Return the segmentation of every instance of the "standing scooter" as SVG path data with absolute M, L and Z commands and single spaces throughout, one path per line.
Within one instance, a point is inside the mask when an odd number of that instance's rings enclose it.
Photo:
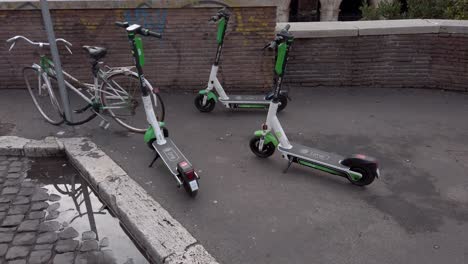
M 269 106 L 268 114 L 266 122 L 262 125 L 262 130 L 256 131 L 254 136 L 250 142 L 250 148 L 255 155 L 262 158 L 266 158 L 272 155 L 277 147 L 283 157 L 288 160 L 288 165 L 284 172 L 286 173 L 293 162 L 329 173 L 347 178 L 351 183 L 361 186 L 369 185 L 374 181 L 375 177 L 379 177 L 379 171 L 377 163 L 375 159 L 359 154 L 346 158 L 332 153 L 328 153 L 323 151 L 298 144 L 289 141 L 276 115 L 279 105 L 279 96 L 288 58 L 288 54 L 294 38 L 288 31 L 290 26 L 288 25 L 282 30 L 276 34 L 276 38 L 268 46 L 276 51 L 275 77 L 276 81 L 274 87 L 273 98 Z
M 211 112 L 214 108 L 218 99 L 227 108 L 256 108 L 267 109 L 272 98 L 272 94 L 262 95 L 227 95 L 217 77 L 221 54 L 224 43 L 224 39 L 228 24 L 231 14 L 229 10 L 225 8 L 223 8 L 214 16 L 209 21 L 218 22 L 217 42 L 218 46 L 214 63 L 212 67 L 207 88 L 199 92 L 194 101 L 196 108 L 202 112 Z M 287 106 L 288 96 L 287 92 L 282 92 L 278 97 L 280 104 L 277 111 L 283 110 Z M 213 91 L 214 88 L 217 94 L 217 96 Z
M 193 197 L 197 195 L 199 187 L 198 181 L 199 177 L 188 160 L 177 147 L 172 140 L 168 138 L 168 130 L 164 127 L 164 123 L 158 121 L 156 115 L 154 114 L 152 100 L 154 100 L 152 93 L 147 89 L 142 67 L 144 64 L 144 57 L 141 38 L 136 35 L 150 36 L 160 38 L 160 34 L 144 28 L 136 24 L 131 25 L 127 22 L 115 22 L 116 25 L 126 29 L 139 79 L 143 102 L 147 119 L 150 125 L 144 136 L 144 140 L 151 148 L 155 150 L 156 155 L 150 165 L 150 168 L 160 156 L 170 172 L 174 175 L 179 187 L 183 186 L 189 195 Z

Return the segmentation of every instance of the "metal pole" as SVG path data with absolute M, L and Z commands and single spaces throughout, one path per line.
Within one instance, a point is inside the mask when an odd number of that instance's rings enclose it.
M 50 49 L 52 56 L 53 62 L 55 66 L 55 70 L 59 88 L 60 95 L 61 97 L 66 121 L 72 122 L 72 119 L 68 94 L 65 85 L 61 64 L 60 58 L 57 47 L 55 34 L 53 28 L 52 22 L 47 0 L 40 0 L 41 6 L 42 15 L 44 23 L 45 28 L 47 33 L 48 41 L 50 44 Z

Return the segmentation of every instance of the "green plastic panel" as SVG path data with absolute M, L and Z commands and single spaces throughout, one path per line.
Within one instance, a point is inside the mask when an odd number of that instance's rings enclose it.
M 284 64 L 286 59 L 287 45 L 286 43 L 281 43 L 278 47 L 276 64 L 275 66 L 275 70 L 276 74 L 280 76 L 283 74 Z
M 227 26 L 226 19 L 223 17 L 219 20 L 218 25 L 217 42 L 218 44 L 222 44 L 223 42 L 224 37 Z
M 145 62 L 143 48 L 143 43 L 141 38 L 140 37 L 136 37 L 138 38 L 135 38 L 135 44 L 138 52 L 139 64 L 142 66 L 144 66 Z

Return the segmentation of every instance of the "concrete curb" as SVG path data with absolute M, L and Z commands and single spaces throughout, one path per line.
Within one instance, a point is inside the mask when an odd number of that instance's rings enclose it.
M 337 37 L 362 36 L 385 35 L 424 34 L 468 34 L 468 21 L 458 20 L 445 20 L 423 19 L 409 19 L 405 20 L 382 20 L 362 21 L 340 22 L 301 22 L 277 23 L 276 28 L 277 32 L 284 28 L 287 23 L 291 26 L 290 32 L 297 38 L 314 38 Z
M 14 136 L 1 136 L 0 141 L 0 155 L 5 155 L 35 157 L 45 157 L 66 155 L 69 160 L 97 191 L 102 200 L 114 211 L 121 222 L 130 232 L 152 261 L 159 263 L 218 263 L 177 220 L 176 220 L 118 165 L 92 142 L 86 138 L 59 138 L 49 137 L 43 140 L 30 140 Z

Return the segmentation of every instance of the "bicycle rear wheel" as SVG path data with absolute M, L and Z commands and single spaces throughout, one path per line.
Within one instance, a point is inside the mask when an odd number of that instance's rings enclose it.
M 24 67 L 23 70 L 23 76 L 28 90 L 36 107 L 41 115 L 43 116 L 46 121 L 53 125 L 59 125 L 64 122 L 63 115 L 59 104 L 55 95 L 56 90 L 53 89 L 50 84 L 49 78 L 44 75 L 37 69 L 33 67 Z
M 132 72 L 121 72 L 109 76 L 104 84 L 101 92 L 101 96 L 103 107 L 115 120 L 119 124 L 131 131 L 139 133 L 143 133 L 148 129 L 148 124 L 141 95 L 139 80 L 137 74 Z M 164 105 L 159 93 L 151 93 L 154 110 L 158 121 L 164 121 L 165 111 Z M 147 87 L 152 87 L 147 80 L 145 80 Z

